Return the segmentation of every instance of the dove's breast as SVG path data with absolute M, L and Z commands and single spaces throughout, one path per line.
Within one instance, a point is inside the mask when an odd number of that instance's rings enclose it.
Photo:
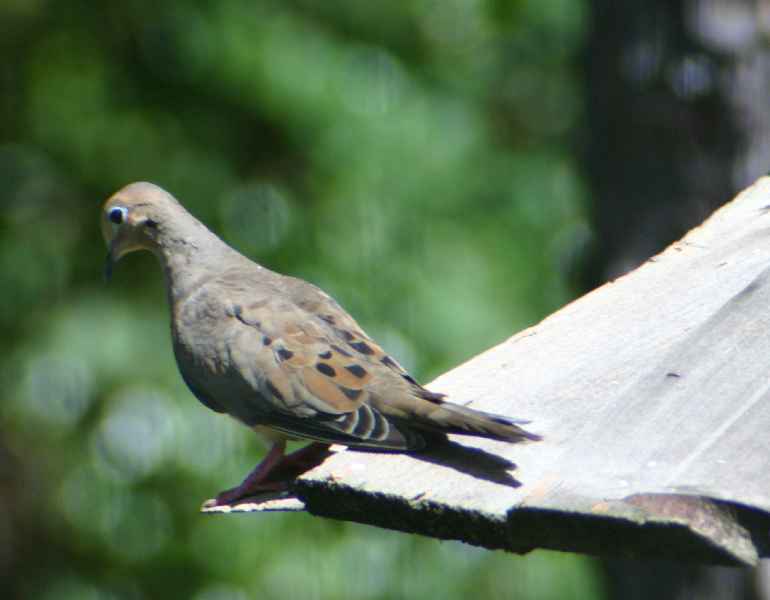
M 179 370 L 186 384 L 197 398 L 205 405 L 215 411 L 228 413 L 250 426 L 258 424 L 271 408 L 261 393 L 258 380 L 249 381 L 239 369 L 237 358 L 232 355 L 233 339 L 240 333 L 233 325 L 233 320 L 227 303 L 221 299 L 221 293 L 218 294 L 204 286 L 174 306 L 172 317 L 172 337 L 174 351 Z

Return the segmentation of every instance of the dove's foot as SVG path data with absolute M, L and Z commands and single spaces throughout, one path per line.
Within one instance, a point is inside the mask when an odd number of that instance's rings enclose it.
M 288 491 L 289 485 L 295 478 L 319 464 L 331 454 L 328 444 L 318 443 L 313 443 L 288 455 L 284 455 L 285 447 L 285 442 L 276 442 L 265 457 L 244 480 L 240 485 L 222 492 L 212 499 L 203 504 L 203 508 L 210 508 L 216 506 L 232 505 L 244 499 L 270 492 Z
M 318 442 L 314 442 L 288 455 L 283 456 L 279 462 L 273 467 L 265 481 L 270 483 L 277 480 L 289 482 L 309 470 L 317 466 L 333 453 L 329 450 L 330 445 Z

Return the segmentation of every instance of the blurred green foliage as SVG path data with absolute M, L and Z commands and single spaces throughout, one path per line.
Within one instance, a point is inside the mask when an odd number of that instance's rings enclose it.
M 100 202 L 131 180 L 150 180 L 165 187 L 226 240 L 266 266 L 312 280 L 336 296 L 383 345 L 425 381 L 496 343 L 570 300 L 564 270 L 588 230 L 582 215 L 582 181 L 571 152 L 582 96 L 575 62 L 585 31 L 584 3 L 574 0 L 411 0 L 392 4 L 343 0 L 244 0 L 105 3 L 7 0 L 0 5 L 4 91 L 0 98 L 0 255 L 3 388 L 0 392 L 0 573 L 13 597 L 55 599 L 82 598 L 336 598 L 466 597 L 589 598 L 602 594 L 593 562 L 576 556 L 538 553 L 524 558 L 297 514 L 215 518 L 198 515 L 200 501 L 237 482 L 255 464 L 261 451 L 248 431 L 200 406 L 182 384 L 172 359 L 161 275 L 151 256 L 133 256 L 121 263 L 109 288 L 100 281 L 104 247 L 97 227 Z

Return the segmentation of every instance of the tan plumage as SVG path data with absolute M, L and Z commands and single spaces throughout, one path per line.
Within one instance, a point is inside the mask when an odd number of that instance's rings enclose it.
M 257 431 L 272 431 L 273 449 L 266 460 L 238 487 L 217 497 L 223 503 L 266 487 L 271 473 L 283 461 L 284 437 L 384 450 L 401 451 L 421 450 L 429 439 L 452 432 L 514 442 L 541 438 L 520 428 L 514 420 L 452 404 L 418 384 L 393 358 L 386 354 L 330 296 L 312 284 L 268 270 L 233 250 L 189 214 L 170 194 L 150 183 L 134 183 L 117 192 L 107 201 L 102 212 L 102 228 L 108 247 L 107 274 L 115 262 L 131 251 L 145 249 L 154 252 L 163 268 L 171 314 L 173 345 L 180 372 L 191 391 L 209 408 L 231 415 Z

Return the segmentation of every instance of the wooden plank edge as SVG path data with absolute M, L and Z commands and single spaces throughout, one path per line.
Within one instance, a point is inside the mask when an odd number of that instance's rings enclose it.
M 295 491 L 310 513 L 317 516 L 361 523 L 446 540 L 455 540 L 481 547 L 523 554 L 539 548 L 612 557 L 668 559 L 728 566 L 755 566 L 761 556 L 770 556 L 770 514 L 701 497 L 676 494 L 639 495 L 616 501 L 597 504 L 592 512 L 521 506 L 512 508 L 505 518 L 475 510 L 446 505 L 418 497 L 409 498 L 356 489 L 336 481 L 297 480 Z

